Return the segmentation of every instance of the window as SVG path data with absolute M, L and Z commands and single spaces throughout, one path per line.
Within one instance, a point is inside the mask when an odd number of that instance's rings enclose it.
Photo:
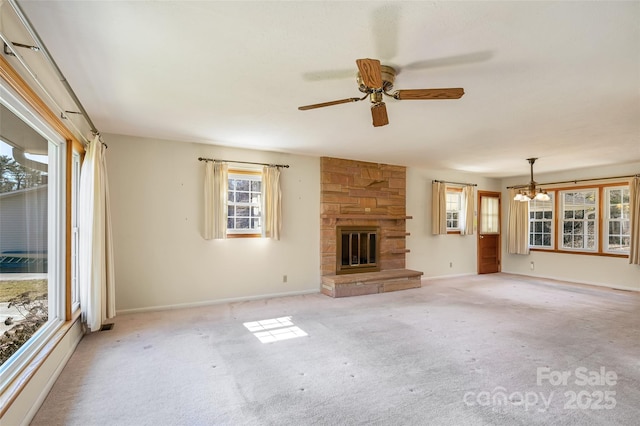
M 463 216 L 462 213 L 462 191 L 458 189 L 447 188 L 446 193 L 446 223 L 447 231 L 459 232 L 462 225 L 461 221 Z
M 553 199 L 553 193 L 550 193 L 551 200 L 547 201 L 542 201 L 534 199 L 529 201 L 529 246 L 532 248 L 542 248 L 549 249 L 553 248 L 553 210 L 554 206 Z
M 529 200 L 529 247 L 533 249 L 541 249 L 601 255 L 627 256 L 630 249 L 630 192 L 628 184 L 603 184 L 575 189 L 560 188 L 547 191 L 552 200 L 546 202 L 537 200 Z
M 596 239 L 597 233 L 598 207 L 598 191 L 595 189 L 586 189 L 578 191 L 564 191 L 560 192 L 562 203 L 561 208 L 562 226 L 561 248 L 569 250 L 596 251 L 597 249 Z
M 3 282 L 0 288 L 0 393 L 7 386 L 24 365 L 29 362 L 63 322 L 65 310 L 64 251 L 64 207 L 64 140 L 33 112 L 12 89 L 3 86 L 0 95 L 0 182 L 0 276 Z
M 499 214 L 499 197 L 483 196 L 481 199 L 481 205 L 480 212 L 481 210 L 480 225 L 480 233 L 486 234 L 491 233 L 500 233 L 499 222 L 500 217 Z
M 630 193 L 628 185 L 627 187 L 616 187 L 606 188 L 605 193 L 606 204 L 604 217 L 605 217 L 604 229 L 605 233 L 604 244 L 604 250 L 613 253 L 628 253 L 630 248 L 630 208 L 629 199 Z
M 79 277 L 78 247 L 79 243 L 78 222 L 78 201 L 80 181 L 80 173 L 81 167 L 80 154 L 74 150 L 72 156 L 71 190 L 72 194 L 71 237 L 71 296 L 72 312 L 80 308 Z
M 230 171 L 228 177 L 228 197 L 227 234 L 230 236 L 260 236 L 262 231 L 261 208 L 262 210 L 262 174 L 258 172 Z

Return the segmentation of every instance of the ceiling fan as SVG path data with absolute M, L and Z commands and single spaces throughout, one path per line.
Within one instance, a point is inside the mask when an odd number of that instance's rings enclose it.
M 371 102 L 371 110 L 374 128 L 389 124 L 385 102 L 382 100 L 384 95 L 400 100 L 458 99 L 464 95 L 464 88 L 413 89 L 405 90 L 396 90 L 391 93 L 396 74 L 396 70 L 392 67 L 380 64 L 378 59 L 357 59 L 356 63 L 359 71 L 357 77 L 358 89 L 365 94 L 362 98 L 355 97 L 304 106 L 300 106 L 298 110 L 307 110 L 346 103 L 361 101 L 369 97 Z

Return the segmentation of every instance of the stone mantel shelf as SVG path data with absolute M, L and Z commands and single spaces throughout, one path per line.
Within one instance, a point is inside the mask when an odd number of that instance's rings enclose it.
M 391 231 L 386 231 L 382 233 L 383 236 L 387 238 L 404 238 L 411 235 L 409 232 L 395 231 L 397 232 Z
M 365 219 L 378 220 L 402 220 L 413 219 L 413 216 L 397 215 L 386 215 L 364 214 L 322 214 L 321 217 L 323 219 L 346 220 L 351 219 L 361 220 Z

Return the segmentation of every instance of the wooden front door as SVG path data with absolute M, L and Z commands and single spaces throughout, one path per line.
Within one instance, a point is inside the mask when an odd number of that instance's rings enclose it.
M 500 213 L 501 209 L 501 205 L 500 200 L 501 194 L 498 192 L 478 191 L 478 274 L 496 273 L 501 271 L 501 235 L 500 231 L 501 217 Z

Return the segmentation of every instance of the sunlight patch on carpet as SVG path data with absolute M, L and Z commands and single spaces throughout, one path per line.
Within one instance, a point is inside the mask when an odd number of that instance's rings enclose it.
M 243 323 L 243 325 L 259 339 L 263 343 L 270 343 L 294 338 L 307 336 L 308 334 L 298 327 L 291 321 L 291 317 L 281 317 L 279 318 L 269 319 Z

